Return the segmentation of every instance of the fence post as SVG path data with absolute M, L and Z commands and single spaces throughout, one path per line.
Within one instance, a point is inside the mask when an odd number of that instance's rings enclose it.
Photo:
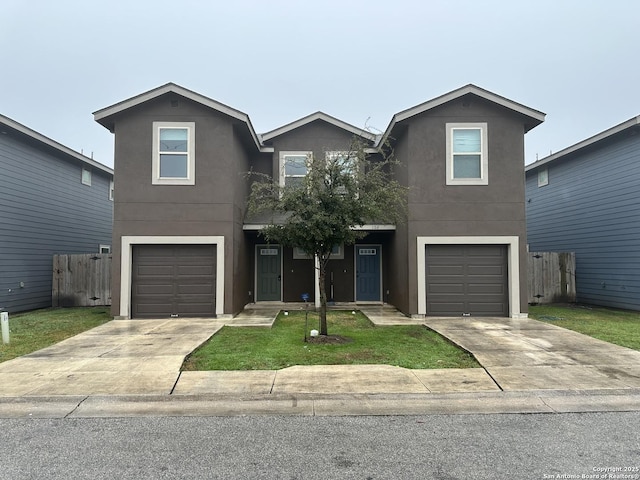
M 2 340 L 4 344 L 10 344 L 10 338 L 9 321 L 8 312 L 3 311 L 0 312 L 0 316 L 1 330 Z

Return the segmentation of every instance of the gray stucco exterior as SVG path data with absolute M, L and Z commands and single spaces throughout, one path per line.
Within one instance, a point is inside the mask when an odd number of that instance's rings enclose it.
M 113 178 L 113 170 L 69 149 L 0 114 L 0 256 L 0 307 L 10 312 L 16 312 L 52 306 L 52 262 L 54 254 L 99 253 L 101 245 L 111 246 L 112 210 L 113 203 L 110 199 L 110 184 Z M 82 169 L 91 171 L 91 185 L 82 184 Z
M 640 117 L 636 117 L 526 167 L 527 226 L 530 251 L 569 251 L 576 253 L 576 279 L 577 301 L 585 303 L 627 309 L 640 310 Z M 537 180 L 541 175 L 541 185 Z
M 524 196 L 524 133 L 544 121 L 544 114 L 474 86 L 469 85 L 395 115 L 385 133 L 378 137 L 320 112 L 257 136 L 247 115 L 194 92 L 171 83 L 93 113 L 96 120 L 115 134 L 115 191 L 113 299 L 113 316 L 128 318 L 131 314 L 131 256 L 137 244 L 210 242 L 218 246 L 218 266 L 216 315 L 232 315 L 257 299 L 259 255 L 275 255 L 277 250 L 267 248 L 259 234 L 260 224 L 245 219 L 249 182 L 244 173 L 253 170 L 278 178 L 282 153 L 311 152 L 316 159 L 326 152 L 348 150 L 354 135 L 368 143 L 372 156 L 384 145 L 391 146 L 401 164 L 395 172 L 398 181 L 409 188 L 407 221 L 397 225 L 370 225 L 363 227 L 368 235 L 354 246 L 345 246 L 339 257 L 330 261 L 327 278 L 333 279 L 332 298 L 338 302 L 358 301 L 357 255 L 379 255 L 380 288 L 373 301 L 391 303 L 408 315 L 426 315 L 425 250 L 431 244 L 504 245 L 508 255 L 508 314 L 514 316 L 526 315 L 526 234 Z M 152 151 L 154 122 L 181 122 L 195 126 L 195 185 L 159 185 L 152 183 Z M 484 185 L 447 185 L 447 125 L 482 124 L 489 170 L 483 172 Z M 300 293 L 309 293 L 314 301 L 314 261 L 297 257 L 291 249 L 282 249 L 278 276 L 281 292 L 274 298 L 285 302 L 300 301 Z

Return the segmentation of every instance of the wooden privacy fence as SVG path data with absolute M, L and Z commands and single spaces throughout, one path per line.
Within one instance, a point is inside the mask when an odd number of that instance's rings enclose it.
M 111 274 L 112 254 L 76 254 L 72 255 L 53 255 L 53 272 L 52 305 L 56 307 L 87 306 L 96 306 L 111 305 Z
M 528 257 L 528 303 L 533 304 L 546 304 L 560 302 L 575 302 L 576 298 L 575 267 L 575 252 L 529 252 Z

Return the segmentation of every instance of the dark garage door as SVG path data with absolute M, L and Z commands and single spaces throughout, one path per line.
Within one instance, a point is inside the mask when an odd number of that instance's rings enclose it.
M 427 315 L 436 316 L 460 316 L 467 314 L 474 316 L 508 316 L 508 286 L 507 247 L 503 245 L 427 245 L 426 250 L 426 273 Z
M 132 296 L 132 317 L 137 318 L 163 318 L 171 316 L 190 317 L 211 317 L 215 315 L 216 269 L 216 245 L 135 245 L 133 249 Z

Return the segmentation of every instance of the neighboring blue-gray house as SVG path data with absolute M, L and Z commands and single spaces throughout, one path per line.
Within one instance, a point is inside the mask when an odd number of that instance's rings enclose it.
M 5 116 L 0 115 L 0 309 L 15 312 L 52 306 L 52 260 L 54 254 L 97 253 L 110 251 L 113 211 L 113 170 L 40 134 Z
M 530 251 L 572 251 L 576 253 L 576 285 L 578 302 L 627 309 L 640 310 L 640 115 L 525 167 L 526 185 L 528 242 Z

